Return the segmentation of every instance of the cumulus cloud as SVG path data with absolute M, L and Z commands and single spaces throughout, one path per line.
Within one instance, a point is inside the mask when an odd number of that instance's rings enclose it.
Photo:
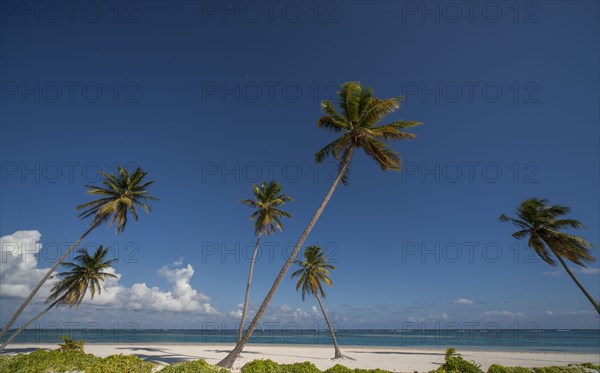
M 505 317 L 512 318 L 522 317 L 526 316 L 521 312 L 517 312 L 517 313 L 504 310 L 500 311 L 488 311 L 481 313 L 481 317 L 490 319 L 489 318 Z
M 109 278 L 102 283 L 102 292 L 91 299 L 89 292 L 83 303 L 95 306 L 108 306 L 117 309 L 183 312 L 198 315 L 219 315 L 218 311 L 211 306 L 209 297 L 193 288 L 190 281 L 194 273 L 194 268 L 189 264 L 185 267 L 172 269 L 167 266 L 160 268 L 156 274 L 165 279 L 171 286 L 170 290 L 163 290 L 155 286 L 150 287 L 145 283 L 135 283 L 130 288 L 119 283 L 122 277 L 113 267 L 106 271 L 114 274 L 116 278 Z M 41 237 L 40 231 L 18 231 L 12 234 L 0 238 L 1 245 L 0 272 L 0 296 L 24 298 L 47 271 L 47 268 L 38 268 L 37 256 L 42 247 L 39 241 Z M 40 292 L 40 297 L 46 298 L 56 278 L 47 282 Z M 183 261 L 181 257 L 174 265 L 181 265 Z
M 50 268 L 37 268 L 38 262 L 37 257 L 42 247 L 39 242 L 41 235 L 39 231 L 33 230 L 17 231 L 10 235 L 0 237 L 0 296 L 7 297 L 25 298 L 49 269 Z M 47 297 L 55 280 L 51 278 L 46 282 L 45 286 L 41 288 L 38 296 L 43 297 Z
M 474 301 L 467 299 L 463 298 L 459 298 L 455 300 L 451 303 L 457 304 L 470 305 L 475 303 Z
M 170 291 L 164 291 L 157 287 L 149 287 L 144 283 L 139 283 L 133 284 L 131 288 L 126 291 L 125 301 L 128 308 L 137 310 L 148 309 L 158 311 L 191 312 L 196 312 L 208 314 L 220 314 L 208 302 L 210 298 L 192 288 L 189 282 L 194 273 L 193 267 L 188 264 L 187 267 L 178 269 L 170 269 L 166 267 L 161 268 L 157 273 L 173 286 Z
M 547 315 L 555 315 L 553 314 L 555 313 L 550 310 L 546 310 L 545 313 Z

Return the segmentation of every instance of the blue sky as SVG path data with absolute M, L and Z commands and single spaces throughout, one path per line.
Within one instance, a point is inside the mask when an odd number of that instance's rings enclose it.
M 406 94 L 406 103 L 389 118 L 425 121 L 415 130 L 417 141 L 393 144 L 405 161 L 404 171 L 384 173 L 360 151 L 354 158 L 350 186 L 339 188 L 306 243 L 327 247 L 337 268 L 325 303 L 338 326 L 349 328 L 401 328 L 408 323 L 496 323 L 504 327 L 522 327 L 531 322 L 544 328 L 599 328 L 593 308 L 562 270 L 540 262 L 510 236 L 514 228 L 495 219 L 527 197 L 538 196 L 572 207 L 572 215 L 590 228 L 579 233 L 593 244 L 598 258 L 599 236 L 599 6 L 597 2 L 480 2 L 472 9 L 461 3 L 427 2 L 285 2 L 274 7 L 262 2 L 239 3 L 142 1 L 125 3 L 48 7 L 42 2 L 2 2 L 0 43 L 2 192 L 0 198 L 0 233 L 4 242 L 26 243 L 32 251 L 23 261 L 3 261 L 5 284 L 31 284 L 60 248 L 80 237 L 88 223 L 77 219 L 74 206 L 87 200 L 83 185 L 96 183 L 98 169 L 112 171 L 117 163 L 142 166 L 156 182 L 154 211 L 116 236 L 113 229 L 101 227 L 91 235 L 86 245 L 109 244 L 121 261 L 114 266 L 120 280 L 110 284 L 102 298 L 71 311 L 48 314 L 44 321 L 93 320 L 104 324 L 134 322 L 141 327 L 195 328 L 212 321 L 234 328 L 246 283 L 248 261 L 239 250 L 255 242 L 248 210 L 238 200 L 250 197 L 251 185 L 274 177 L 295 200 L 286 207 L 294 217 L 285 222 L 285 231 L 269 238 L 258 262 L 252 292 L 253 308 L 259 304 L 288 253 L 326 192 L 335 169 L 332 163 L 316 168 L 312 155 L 333 137 L 316 127 L 320 100 L 332 97 L 340 84 L 353 79 L 372 87 L 380 98 Z M 287 278 L 274 297 L 267 319 L 282 324 L 293 321 L 309 327 L 322 320 L 310 298 L 303 302 Z M 600 291 L 599 268 L 597 262 L 587 270 L 576 269 L 577 276 L 596 298 Z M 4 291 L 0 303 L 1 318 L 4 323 L 24 294 Z M 38 302 L 25 315 L 31 315 L 41 306 Z

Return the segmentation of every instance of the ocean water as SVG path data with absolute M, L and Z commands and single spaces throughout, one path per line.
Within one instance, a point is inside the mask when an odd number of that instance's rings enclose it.
M 421 348 L 447 348 L 489 350 L 562 352 L 577 352 L 600 353 L 600 330 L 579 329 L 569 330 L 533 329 L 445 329 L 428 330 L 416 329 L 414 330 L 336 330 L 336 337 L 341 345 L 410 347 Z M 236 334 L 235 330 L 219 330 L 215 324 L 214 328 L 184 330 L 180 329 L 149 329 L 141 330 L 136 328 L 104 329 L 91 328 L 83 329 L 28 329 L 15 339 L 12 343 L 59 343 L 61 334 L 76 340 L 83 340 L 87 343 L 122 343 L 126 344 L 147 343 L 234 343 Z M 256 330 L 249 342 L 265 344 L 300 344 L 304 345 L 323 344 L 331 344 L 328 330 L 275 329 L 267 330 Z

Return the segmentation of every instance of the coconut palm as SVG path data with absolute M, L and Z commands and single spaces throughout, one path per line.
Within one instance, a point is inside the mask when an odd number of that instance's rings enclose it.
M 348 82 L 343 84 L 338 94 L 341 113 L 336 110 L 332 101 L 324 100 L 320 106 L 325 115 L 317 121 L 317 126 L 339 135 L 337 139 L 327 145 L 315 154 L 315 159 L 318 165 L 332 155 L 339 164 L 338 174 L 317 210 L 300 237 L 293 250 L 281 269 L 268 293 L 257 311 L 246 332 L 234 348 L 218 365 L 222 367 L 231 368 L 263 316 L 274 294 L 297 255 L 304 242 L 325 208 L 340 181 L 345 184 L 348 182 L 346 175 L 354 151 L 360 148 L 378 164 L 382 170 L 400 170 L 401 162 L 398 154 L 390 148 L 386 141 L 397 140 L 408 140 L 416 138 L 414 134 L 405 132 L 402 130 L 422 124 L 420 122 L 399 120 L 383 125 L 378 125 L 381 120 L 399 108 L 402 97 L 396 97 L 382 100 L 374 97 L 371 89 L 363 88 L 359 82 Z
M 293 262 L 301 268 L 291 274 L 291 278 L 298 278 L 296 285 L 296 290 L 301 289 L 303 302 L 306 295 L 313 295 L 318 302 L 330 332 L 331 337 L 334 345 L 335 352 L 334 359 L 345 357 L 340 351 L 334 331 L 326 312 L 321 299 L 326 297 L 323 287 L 323 283 L 331 287 L 333 284 L 329 276 L 331 270 L 335 270 L 335 267 L 327 263 L 327 257 L 320 247 L 316 246 L 308 246 L 304 253 L 304 261 L 296 260 Z
M 251 261 L 241 319 L 238 334 L 238 340 L 241 339 L 248 306 L 250 290 L 255 262 L 261 238 L 263 234 L 269 235 L 276 232 L 276 230 L 283 231 L 281 218 L 285 217 L 290 218 L 290 214 L 279 209 L 284 203 L 294 200 L 284 194 L 280 194 L 282 188 L 276 181 L 272 181 L 268 184 L 264 182 L 259 186 L 253 184 L 253 193 L 256 200 L 245 199 L 239 202 L 256 209 L 250 216 L 250 220 L 254 222 L 254 230 L 257 238 Z
M 519 230 L 511 235 L 517 239 L 523 239 L 528 237 L 528 246 L 534 250 L 542 260 L 554 267 L 557 263 L 553 258 L 557 259 L 575 283 L 600 315 L 600 307 L 598 303 L 586 290 L 566 264 L 563 258 L 585 268 L 585 263 L 593 263 L 595 259 L 590 252 L 592 244 L 580 237 L 560 231 L 565 228 L 572 228 L 576 229 L 585 227 L 580 221 L 572 219 L 558 219 L 571 211 L 569 207 L 558 205 L 549 205 L 547 199 L 531 198 L 523 201 L 516 209 L 517 218 L 512 218 L 503 214 L 498 218 L 502 222 L 512 222 Z
M 108 271 L 115 259 L 106 260 L 108 249 L 100 245 L 91 257 L 86 249 L 80 249 L 78 254 L 75 258 L 75 263 L 68 262 L 62 264 L 69 271 L 58 274 L 60 280 L 53 286 L 52 291 L 46 301 L 50 305 L 16 331 L 5 343 L 0 346 L 0 350 L 4 349 L 14 338 L 30 325 L 36 321 L 49 311 L 56 306 L 64 305 L 70 308 L 79 306 L 88 292 L 92 300 L 97 293 L 100 294 L 102 289 L 100 283 L 108 278 L 118 278 L 112 273 Z
M 87 193 L 99 197 L 98 199 L 76 206 L 76 210 L 83 210 L 77 217 L 82 218 L 93 217 L 87 230 L 55 263 L 41 279 L 8 322 L 0 333 L 0 338 L 7 332 L 35 295 L 56 269 L 79 244 L 88 235 L 95 229 L 107 221 L 111 226 L 116 223 L 116 234 L 124 231 L 130 212 L 136 222 L 138 218 L 137 206 L 149 213 L 151 209 L 147 202 L 158 199 L 149 195 L 148 187 L 155 181 L 144 181 L 147 173 L 138 167 L 132 172 L 119 166 L 117 174 L 113 175 L 101 171 L 103 179 L 101 187 L 86 185 Z

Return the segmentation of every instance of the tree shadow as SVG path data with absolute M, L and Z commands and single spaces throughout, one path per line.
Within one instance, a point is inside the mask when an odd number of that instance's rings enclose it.
M 39 350 L 50 350 L 47 348 L 27 348 L 23 347 L 25 348 L 6 348 L 0 353 L 1 355 L 15 353 L 28 353 L 33 352 Z
M 445 354 L 443 353 L 431 352 L 419 352 L 397 351 L 348 351 L 347 352 L 355 353 L 382 354 L 387 354 L 391 355 L 395 354 L 400 355 L 416 355 L 437 356 L 445 356 Z

